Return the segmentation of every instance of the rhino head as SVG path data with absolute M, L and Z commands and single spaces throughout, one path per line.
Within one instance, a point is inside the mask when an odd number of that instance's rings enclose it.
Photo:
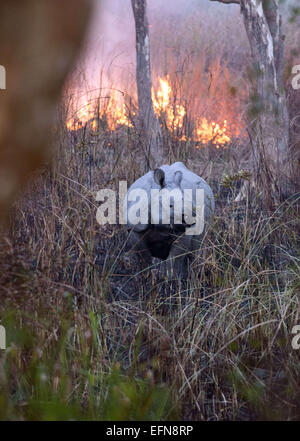
M 166 174 L 161 168 L 157 168 L 141 178 L 128 190 L 130 195 L 126 201 L 127 213 L 132 208 L 137 210 L 143 221 L 133 224 L 134 231 L 139 232 L 145 231 L 151 225 L 153 228 L 162 230 L 169 229 L 174 229 L 179 232 L 184 231 L 185 227 L 183 212 L 184 201 L 183 198 L 183 192 L 180 186 L 183 175 L 181 171 L 177 171 L 171 174 Z M 132 224 L 129 219 L 129 225 Z
M 150 217 L 152 225 L 161 226 L 161 228 L 169 227 L 173 228 L 184 224 L 183 207 L 184 205 L 183 192 L 180 186 L 183 176 L 181 171 L 176 171 L 172 176 L 166 176 L 165 172 L 162 169 L 158 168 L 153 171 L 153 178 L 159 189 L 152 189 L 152 200 L 150 200 Z

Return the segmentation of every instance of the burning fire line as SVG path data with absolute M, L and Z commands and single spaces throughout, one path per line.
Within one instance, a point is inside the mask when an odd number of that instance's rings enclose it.
M 67 130 L 77 130 L 89 124 L 92 130 L 96 131 L 98 127 L 97 119 L 106 119 L 109 130 L 114 131 L 121 126 L 133 127 L 132 123 L 129 118 L 127 108 L 121 97 L 113 90 L 106 103 L 100 111 L 90 102 L 85 103 L 77 112 L 75 117 L 67 119 L 66 124 Z M 167 129 L 171 132 L 181 141 L 186 141 L 187 137 L 184 131 L 184 122 L 187 113 L 185 107 L 174 99 L 171 85 L 168 76 L 165 78 L 159 78 L 159 86 L 156 92 L 152 87 L 152 98 L 154 110 L 157 117 L 163 117 L 166 122 Z M 227 119 L 219 122 L 213 121 L 205 117 L 199 117 L 194 120 L 193 140 L 197 143 L 196 148 L 211 143 L 217 148 L 223 147 L 232 141 L 232 134 Z

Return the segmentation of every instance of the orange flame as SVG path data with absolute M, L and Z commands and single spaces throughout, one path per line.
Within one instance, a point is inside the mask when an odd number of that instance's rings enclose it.
M 106 116 L 109 129 L 113 131 L 119 126 L 125 126 L 132 127 L 132 124 L 128 118 L 128 114 L 125 103 L 120 101 L 119 95 L 116 94 L 116 91 L 113 90 L 108 103 L 107 107 L 103 112 Z
M 75 117 L 67 119 L 66 124 L 67 130 L 76 130 L 88 124 L 91 129 L 95 131 L 99 128 L 98 121 L 105 117 L 109 129 L 113 131 L 122 126 L 133 127 L 132 123 L 129 118 L 127 109 L 122 95 L 115 90 L 112 90 L 108 99 L 100 111 L 91 101 L 87 101 L 77 112 Z M 154 111 L 157 117 L 163 117 L 166 122 L 167 129 L 178 139 L 185 142 L 188 138 L 185 129 L 184 124 L 187 111 L 185 107 L 174 95 L 168 75 L 167 77 L 158 79 L 159 86 L 156 91 L 152 87 L 152 98 Z M 232 137 L 240 135 L 240 127 L 236 124 L 228 124 L 227 119 L 215 121 L 206 117 L 200 117 L 194 116 L 194 128 L 192 140 L 200 144 L 196 148 L 210 143 L 217 148 L 223 147 L 232 141 Z
M 152 97 L 154 109 L 157 116 L 165 114 L 168 129 L 173 132 L 178 129 L 182 129 L 185 115 L 186 115 L 186 108 L 181 104 L 172 105 L 171 101 L 172 93 L 172 89 L 168 77 L 164 79 L 159 78 L 159 88 L 156 94 L 152 88 Z M 205 145 L 211 142 L 213 144 L 218 148 L 225 145 L 231 141 L 231 135 L 226 119 L 221 124 L 214 121 L 210 121 L 205 117 L 201 118 L 196 118 L 196 127 L 194 131 L 194 139 L 195 141 Z M 184 141 L 188 138 L 183 133 L 179 139 Z
M 67 119 L 66 124 L 67 129 L 70 130 L 77 130 L 85 126 L 93 117 L 94 113 L 94 109 L 91 103 L 89 102 L 88 102 L 84 104 L 77 110 L 75 117 L 70 117 L 72 118 Z
M 186 115 L 186 111 L 183 105 L 174 103 L 172 106 L 171 100 L 172 90 L 168 77 L 165 79 L 159 78 L 159 88 L 156 95 L 152 87 L 152 98 L 154 110 L 157 116 L 159 116 L 164 112 L 166 116 L 166 123 L 169 130 L 174 131 L 177 129 L 182 129 L 185 115 Z
M 125 126 L 132 127 L 132 124 L 128 117 L 128 114 L 125 103 L 121 101 L 116 92 L 113 90 L 106 105 L 101 110 L 97 110 L 97 106 L 91 100 L 82 105 L 82 107 L 76 112 L 76 116 L 73 116 L 67 119 L 66 126 L 68 130 L 78 130 L 86 125 L 90 126 L 92 130 L 96 131 L 98 126 L 97 119 L 102 119 L 105 115 L 109 129 L 109 130 L 113 131 L 120 126 Z
M 195 132 L 195 140 L 205 145 L 210 142 L 216 146 L 216 148 L 223 146 L 231 141 L 231 139 L 227 125 L 227 120 L 224 120 L 222 126 L 214 121 L 208 122 L 207 118 L 204 117 L 197 121 Z

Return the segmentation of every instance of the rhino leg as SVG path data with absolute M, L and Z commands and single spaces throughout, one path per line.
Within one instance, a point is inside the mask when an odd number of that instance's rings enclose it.
M 182 280 L 187 279 L 188 275 L 189 259 L 189 252 L 191 239 L 183 234 L 175 240 L 172 245 L 169 255 L 167 259 L 161 263 L 161 270 L 167 279 L 178 279 Z
M 177 278 L 183 280 L 187 280 L 190 270 L 190 266 L 194 259 L 196 253 L 201 249 L 204 233 L 200 235 L 190 236 L 185 234 L 181 235 L 173 244 L 168 260 L 165 262 L 167 267 L 167 273 L 171 275 L 173 278 Z
M 142 269 L 146 269 L 147 267 L 151 266 L 152 262 L 152 257 L 150 252 L 146 244 L 145 239 L 145 234 L 148 234 L 146 233 L 138 233 L 132 230 L 130 233 L 129 240 L 131 246 L 131 250 L 133 251 L 135 255 L 137 255 L 142 266 Z

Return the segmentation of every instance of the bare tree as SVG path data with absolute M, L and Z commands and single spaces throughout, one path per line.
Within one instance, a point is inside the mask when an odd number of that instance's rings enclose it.
M 152 166 L 162 165 L 162 143 L 161 128 L 154 112 L 152 100 L 151 64 L 150 61 L 150 49 L 149 28 L 147 16 L 147 5 L 146 0 L 131 0 L 136 30 L 136 72 L 139 112 L 139 120 L 141 133 L 145 143 L 148 152 L 150 152 Z
M 250 45 L 254 68 L 256 89 L 253 95 L 253 105 L 250 111 L 251 118 L 249 132 L 253 149 L 252 157 L 257 187 L 263 194 L 268 206 L 274 206 L 280 199 L 288 194 L 289 189 L 290 166 L 288 157 L 289 119 L 283 79 L 284 38 L 277 0 L 210 0 L 225 3 L 240 3 L 241 12 Z M 238 201 L 243 197 L 245 188 L 244 186 L 237 199 Z

